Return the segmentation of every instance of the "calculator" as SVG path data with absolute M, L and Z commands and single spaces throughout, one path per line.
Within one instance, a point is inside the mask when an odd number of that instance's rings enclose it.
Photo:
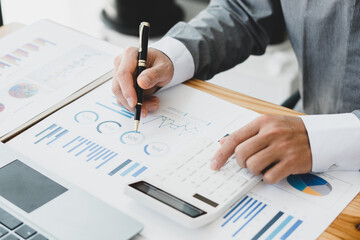
M 218 142 L 204 137 L 188 144 L 186 148 L 173 159 L 167 162 L 154 172 L 143 179 L 128 184 L 125 189 L 125 193 L 137 201 L 145 204 L 163 214 L 167 217 L 189 228 L 198 228 L 207 224 L 217 219 L 258 183 L 261 181 L 261 176 L 254 176 L 246 169 L 239 166 L 233 156 L 227 160 L 226 164 L 219 170 L 215 171 L 210 168 L 210 161 L 216 151 L 220 146 Z

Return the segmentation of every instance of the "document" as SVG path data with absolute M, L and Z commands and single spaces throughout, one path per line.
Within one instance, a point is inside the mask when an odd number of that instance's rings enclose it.
M 215 141 L 248 123 L 260 114 L 232 104 L 184 85 L 177 86 L 156 94 L 160 99 L 160 109 L 141 119 L 140 132 L 134 132 L 133 114 L 117 104 L 115 98 L 111 93 L 111 81 L 101 86 L 53 114 L 10 141 L 8 145 L 25 154 L 44 167 L 56 173 L 115 207 L 135 218 L 145 225 L 142 235 L 150 239 L 313 239 L 319 236 L 358 192 L 360 176 L 359 172 L 338 172 L 319 174 L 294 175 L 275 185 L 259 184 L 233 206 L 218 220 L 200 229 L 190 230 L 127 197 L 123 193 L 123 189 L 126 184 L 149 174 L 163 163 L 173 158 L 188 141 L 200 136 L 205 136 Z
M 0 39 L 0 45 L 4 47 L 0 51 L 0 137 L 23 124 L 54 105 L 60 102 L 80 89 L 112 70 L 114 57 L 121 52 L 121 49 L 110 44 L 46 20 L 42 20 L 30 26 L 26 27 Z

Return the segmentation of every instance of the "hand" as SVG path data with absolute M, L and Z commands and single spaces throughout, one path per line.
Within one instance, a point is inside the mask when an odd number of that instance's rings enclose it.
M 211 168 L 216 170 L 222 167 L 230 156 L 234 153 L 237 163 L 243 168 L 247 168 L 252 174 L 257 175 L 263 174 L 263 179 L 266 183 L 273 184 L 277 182 L 291 174 L 296 174 L 305 173 L 311 171 L 312 165 L 312 156 L 308 137 L 306 129 L 300 117 L 278 116 L 263 115 L 259 117 L 240 129 L 220 141 L 221 146 L 215 154 L 211 163 Z
M 140 74 L 137 80 L 139 85 L 144 91 L 144 99 L 142 107 L 142 116 L 145 117 L 149 111 L 154 111 L 158 109 L 159 105 L 159 99 L 154 96 L 148 98 L 147 96 L 155 92 L 159 87 L 163 87 L 171 81 L 174 71 L 173 65 L 170 59 L 160 51 L 149 47 L 147 59 L 147 69 Z M 114 61 L 114 74 L 113 78 L 112 91 L 114 94 L 118 103 L 133 112 L 137 101 L 137 98 L 134 86 L 134 77 L 137 67 L 138 49 L 133 47 L 125 49 L 124 53 L 116 57 Z

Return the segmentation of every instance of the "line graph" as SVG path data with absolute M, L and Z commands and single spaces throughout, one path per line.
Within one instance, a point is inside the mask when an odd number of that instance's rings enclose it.
M 184 124 L 177 124 L 176 120 L 174 119 L 172 119 L 166 116 L 159 116 L 151 120 L 147 121 L 143 123 L 144 125 L 150 123 L 155 122 L 159 122 L 158 128 L 162 128 L 167 127 L 174 130 L 178 130 L 180 132 L 179 135 L 180 136 L 187 134 L 194 134 L 198 132 L 198 128 L 195 126 L 190 122 L 188 122 Z
M 210 125 L 212 123 L 197 118 L 187 113 L 184 113 L 176 109 L 170 107 L 160 112 L 162 113 L 149 118 L 151 119 L 146 120 L 141 124 L 146 125 L 152 124 L 157 125 L 157 127 L 161 129 L 163 128 L 170 129 L 176 132 L 177 136 L 182 136 L 190 134 L 196 134 L 203 128 Z

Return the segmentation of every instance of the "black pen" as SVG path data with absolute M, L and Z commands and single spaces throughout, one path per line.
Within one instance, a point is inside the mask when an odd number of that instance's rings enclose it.
M 150 25 L 148 22 L 141 22 L 140 26 L 139 27 L 139 46 L 138 59 L 137 70 L 135 78 L 135 89 L 137 97 L 137 103 L 135 107 L 135 114 L 134 118 L 135 122 L 135 131 L 138 132 L 139 125 L 143 98 L 143 89 L 138 85 L 137 80 L 138 76 L 140 75 L 142 71 L 146 69 L 146 65 L 148 48 L 148 39 L 149 35 Z

